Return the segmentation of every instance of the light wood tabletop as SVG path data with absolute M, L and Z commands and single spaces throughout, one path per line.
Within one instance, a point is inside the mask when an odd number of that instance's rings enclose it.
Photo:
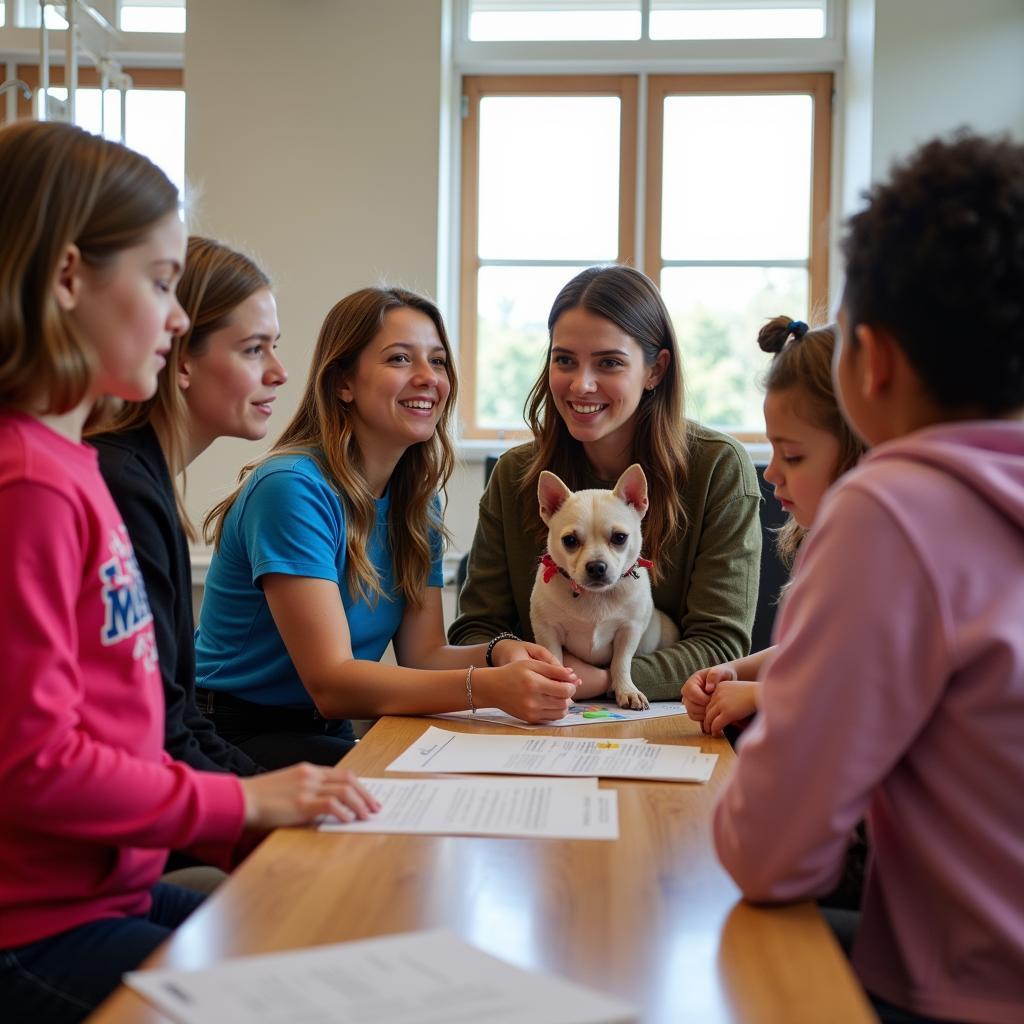
M 144 966 L 205 967 L 227 958 L 435 927 L 447 927 L 467 941 L 518 966 L 555 974 L 622 998 L 638 1008 L 640 1021 L 763 1024 L 826 1021 L 830 1024 L 859 1024 L 876 1020 L 831 933 L 813 903 L 763 909 L 746 904 L 715 858 L 710 835 L 711 809 L 735 759 L 729 744 L 702 735 L 684 715 L 641 722 L 544 731 L 565 736 L 644 736 L 653 742 L 694 744 L 720 757 L 708 784 L 601 780 L 619 791 L 620 840 L 602 841 L 319 833 L 308 829 L 281 829 L 271 835 Z M 363 776 L 376 776 L 431 724 L 459 731 L 518 732 L 512 729 L 421 718 L 387 718 L 379 721 L 342 763 Z M 166 1019 L 123 986 L 89 1019 L 97 1024 L 145 1024 Z

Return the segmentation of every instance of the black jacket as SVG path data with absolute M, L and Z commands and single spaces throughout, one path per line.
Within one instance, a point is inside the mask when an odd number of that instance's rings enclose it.
M 154 431 L 148 425 L 138 429 L 89 439 L 98 451 L 100 471 L 125 522 L 145 585 L 153 616 L 165 701 L 165 748 L 173 758 L 200 770 L 226 772 L 249 777 L 263 770 L 242 751 L 222 738 L 195 704 L 195 662 L 190 555 L 187 540 L 177 514 L 174 491 L 167 464 Z

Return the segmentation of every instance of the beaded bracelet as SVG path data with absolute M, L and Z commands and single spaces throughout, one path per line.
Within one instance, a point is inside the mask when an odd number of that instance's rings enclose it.
M 472 688 L 472 676 L 475 666 L 470 665 L 467 670 L 465 684 L 469 710 L 474 716 L 477 710 L 474 702 Z
M 486 649 L 485 656 L 485 662 L 487 666 L 494 667 L 494 663 L 492 657 L 493 651 L 498 642 L 508 639 L 519 641 L 522 639 L 515 634 L 507 631 L 498 634 L 491 639 Z

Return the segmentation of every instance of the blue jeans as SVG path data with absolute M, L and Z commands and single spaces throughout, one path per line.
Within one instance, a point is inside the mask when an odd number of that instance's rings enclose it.
M 147 917 L 104 918 L 19 947 L 0 950 L 0 1001 L 4 1020 L 10 1024 L 65 1024 L 82 1020 L 118 986 L 124 973 L 135 968 L 168 937 L 171 933 L 205 898 L 203 894 L 172 885 L 157 884 L 152 891 L 153 903 Z

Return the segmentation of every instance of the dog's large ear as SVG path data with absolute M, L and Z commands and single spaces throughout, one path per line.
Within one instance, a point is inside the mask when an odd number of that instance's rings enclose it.
M 613 493 L 627 504 L 635 508 L 641 519 L 645 514 L 648 508 L 648 491 L 646 477 L 640 465 L 634 463 L 621 475 L 616 484 Z
M 547 471 L 542 471 L 539 478 L 538 487 L 538 495 L 541 519 L 548 526 L 551 519 L 559 509 L 572 492 L 555 473 Z

